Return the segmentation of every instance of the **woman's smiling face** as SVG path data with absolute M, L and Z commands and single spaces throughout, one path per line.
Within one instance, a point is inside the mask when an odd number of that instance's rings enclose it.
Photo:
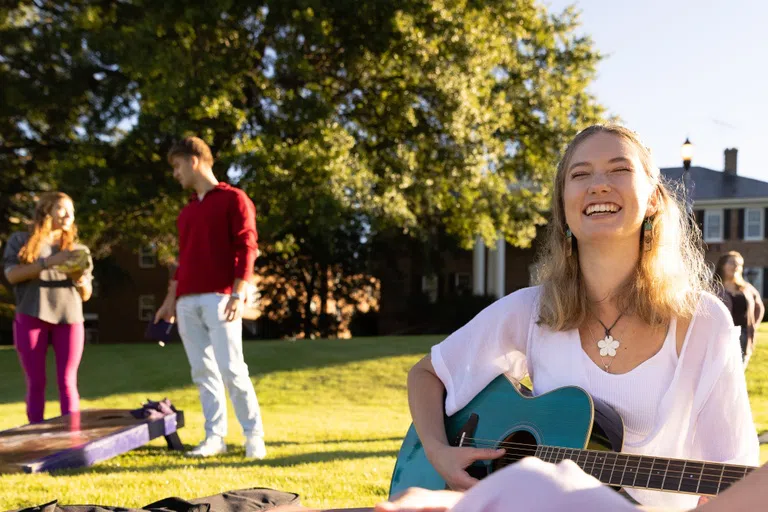
M 575 149 L 565 171 L 563 198 L 565 219 L 576 239 L 581 243 L 615 237 L 637 237 L 639 243 L 639 233 L 643 220 L 655 212 L 655 187 L 642 164 L 637 150 L 631 142 L 618 135 L 607 133 L 597 133 L 588 137 Z

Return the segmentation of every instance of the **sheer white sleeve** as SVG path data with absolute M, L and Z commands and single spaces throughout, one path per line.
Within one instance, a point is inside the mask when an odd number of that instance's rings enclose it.
M 706 369 L 701 380 L 713 383 L 696 419 L 694 442 L 703 460 L 749 465 L 759 465 L 759 444 L 748 397 L 739 339 L 740 328 L 732 326 L 729 316 L 717 323 L 726 325 L 712 326 L 712 332 L 718 333 L 709 349 L 710 354 L 704 359 L 704 367 L 713 371 L 712 378 L 706 378 Z M 728 315 L 724 308 L 722 312 L 712 311 L 712 316 L 706 319 L 710 322 L 717 322 L 719 314 Z
M 539 287 L 520 289 L 497 301 L 482 311 L 474 318 L 439 344 L 432 348 L 431 361 L 447 392 L 445 405 L 446 413 L 450 415 L 463 407 L 480 391 L 497 376 L 506 373 L 516 379 L 522 379 L 528 372 L 526 354 L 529 332 L 538 302 Z

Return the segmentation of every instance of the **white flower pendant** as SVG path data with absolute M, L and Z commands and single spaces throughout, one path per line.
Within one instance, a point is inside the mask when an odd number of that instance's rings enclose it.
M 605 356 L 616 357 L 616 350 L 620 345 L 619 340 L 615 339 L 610 335 L 605 335 L 607 336 L 598 342 L 598 346 L 600 349 L 600 355 L 604 357 Z

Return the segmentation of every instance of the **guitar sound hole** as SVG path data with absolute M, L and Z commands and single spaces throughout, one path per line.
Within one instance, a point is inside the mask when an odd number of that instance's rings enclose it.
M 503 448 L 507 451 L 504 456 L 493 461 L 492 465 L 493 471 L 495 471 L 518 461 L 527 456 L 532 456 L 535 452 L 537 446 L 537 442 L 533 434 L 528 431 L 522 430 L 513 433 L 507 437 L 500 443 L 499 448 Z

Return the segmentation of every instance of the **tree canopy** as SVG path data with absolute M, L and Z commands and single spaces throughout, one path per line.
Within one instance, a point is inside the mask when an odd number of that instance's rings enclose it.
M 196 3 L 143 0 L 17 0 L 15 5 L 0 7 L 0 188 L 0 241 L 23 219 L 38 191 L 56 187 L 74 195 L 82 234 L 98 254 L 106 254 L 116 243 L 155 243 L 172 254 L 175 216 L 186 195 L 173 180 L 164 155 L 173 138 L 197 133 L 213 147 L 217 175 L 244 188 L 257 205 L 260 236 L 278 262 L 299 258 L 326 266 L 341 264 L 352 273 L 364 266 L 367 240 L 388 229 L 426 239 L 438 229 L 468 248 L 478 233 L 491 243 L 499 232 L 512 244 L 526 247 L 545 218 L 552 176 L 561 146 L 582 127 L 600 120 L 603 110 L 587 89 L 601 57 L 588 37 L 577 34 L 578 14 L 572 9 L 552 14 L 534 0 L 212 0 Z

